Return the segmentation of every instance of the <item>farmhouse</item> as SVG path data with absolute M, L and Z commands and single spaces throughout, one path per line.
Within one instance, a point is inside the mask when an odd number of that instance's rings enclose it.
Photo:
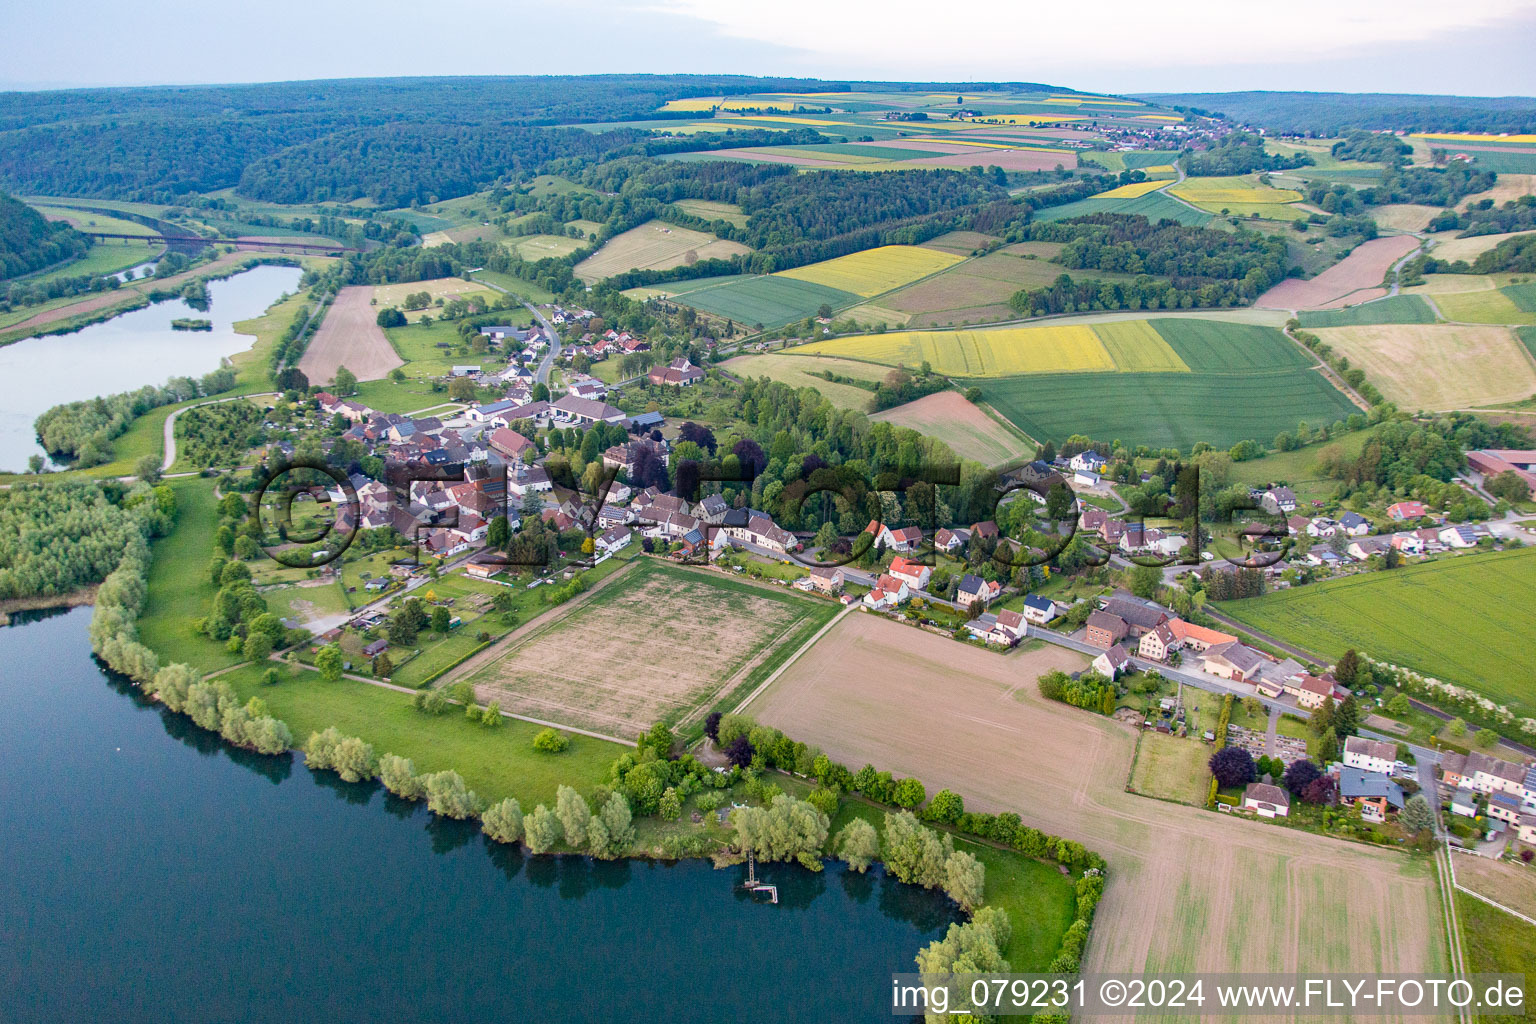
M 1128 636 L 1129 628 L 1126 622 L 1117 615 L 1103 610 L 1097 610 L 1089 614 L 1086 624 L 1086 643 L 1106 650 Z
M 1287 817 L 1289 810 L 1289 796 L 1283 788 L 1268 783 L 1256 782 L 1248 785 L 1244 791 L 1242 808 L 1256 812 L 1258 816 L 1266 818 Z
M 1536 450 L 1479 450 L 1466 453 L 1469 475 L 1474 483 L 1481 486 L 1488 480 L 1505 472 L 1511 472 L 1527 486 L 1531 493 L 1536 493 Z
M 1174 617 L 1167 624 L 1176 642 L 1197 652 L 1203 652 L 1216 645 L 1237 642 L 1236 637 Z
M 1392 772 L 1397 756 L 1396 744 L 1374 740 L 1358 736 L 1349 736 L 1345 742 L 1343 752 L 1343 764 L 1347 767 L 1360 769 L 1364 771 L 1388 774 Z
M 1170 617 L 1165 609 L 1155 603 L 1138 598 L 1125 591 L 1116 591 L 1112 596 L 1102 602 L 1101 608 L 1123 620 L 1127 625 L 1131 636 L 1138 637 L 1168 621 Z
M 516 460 L 523 460 L 526 456 L 531 459 L 536 452 L 533 442 L 519 433 L 504 427 L 493 430 L 489 436 L 488 443 L 492 449 L 503 455 Z
M 647 378 L 653 384 L 680 387 L 688 387 L 697 383 L 705 377 L 705 371 L 694 365 L 685 357 L 677 357 L 665 366 L 655 366 L 648 371 Z
M 877 521 L 871 521 L 863 532 L 873 535 L 873 546 L 901 553 L 907 553 L 917 550 L 922 541 L 922 530 L 916 526 L 893 530 Z
M 599 422 L 620 423 L 626 419 L 626 415 L 622 410 L 597 400 L 565 395 L 551 405 L 556 419 L 572 423 L 583 425 Z
M 1143 635 L 1138 646 L 1138 653 L 1141 657 L 1158 661 L 1166 661 L 1170 655 L 1181 646 L 1168 624 L 1164 623 Z

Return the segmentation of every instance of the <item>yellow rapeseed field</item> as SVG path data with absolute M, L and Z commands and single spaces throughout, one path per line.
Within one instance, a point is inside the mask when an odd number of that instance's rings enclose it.
M 1279 189 L 1263 185 L 1245 176 L 1227 176 L 1229 177 L 1190 178 L 1168 189 L 1171 193 L 1193 204 L 1208 210 L 1245 205 L 1263 204 L 1268 205 L 1292 203 L 1302 199 L 1302 193 L 1288 189 Z
M 963 257 L 950 253 L 914 246 L 890 245 L 870 249 L 814 264 L 780 272 L 778 276 L 824 285 L 868 298 L 897 288 L 962 261 Z
M 986 123 L 1021 124 L 1028 125 L 1085 119 L 1087 115 L 1065 114 L 1042 115 L 1038 114 L 1010 114 L 987 113 L 969 120 L 973 122 Z
M 1189 372 L 1189 367 L 1146 320 L 1132 320 L 1095 324 L 1093 329 L 1121 372 Z
M 1127 199 L 1140 197 L 1165 186 L 1167 182 L 1163 180 L 1149 180 L 1121 186 L 1107 192 L 1099 194 L 1093 198 L 1112 199 Z
M 1116 370 L 1116 364 L 1091 327 L 1077 325 L 1020 328 L 999 328 L 968 331 L 892 332 L 881 335 L 865 335 L 812 344 L 795 351 L 802 353 L 838 356 L 892 365 L 916 366 L 927 361 L 936 371 L 951 376 L 1006 376 L 1039 373 Z

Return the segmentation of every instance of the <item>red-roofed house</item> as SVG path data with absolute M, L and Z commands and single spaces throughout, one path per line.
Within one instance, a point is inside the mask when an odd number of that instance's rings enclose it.
M 930 567 L 897 556 L 893 560 L 888 570 L 890 575 L 905 582 L 911 588 L 917 590 L 926 590 L 932 571 Z

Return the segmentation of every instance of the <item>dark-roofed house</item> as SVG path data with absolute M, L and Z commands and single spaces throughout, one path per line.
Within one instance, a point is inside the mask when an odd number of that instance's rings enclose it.
M 1394 810 L 1401 810 L 1404 805 L 1404 795 L 1400 786 L 1385 775 L 1351 767 L 1341 767 L 1339 773 L 1339 793 L 1341 801 L 1347 805 L 1352 805 L 1356 800 L 1384 797 Z
M 1093 660 L 1091 667 L 1097 672 L 1112 680 L 1116 678 L 1131 667 L 1131 657 L 1123 644 L 1116 643 L 1108 648 Z
M 551 404 L 551 409 L 557 419 L 578 424 L 589 424 L 597 422 L 618 423 L 623 422 L 627 417 L 623 411 L 602 401 L 566 395 Z
M 999 585 L 974 574 L 967 573 L 962 576 L 956 592 L 956 601 L 962 608 L 969 609 L 977 603 L 992 600 L 999 594 L 1001 589 Z
M 1155 603 L 1143 600 L 1123 591 L 1118 591 L 1103 602 L 1103 610 L 1115 615 L 1124 620 L 1129 628 L 1129 635 L 1138 637 L 1170 620 L 1170 616 L 1167 611 Z
M 1045 625 L 1055 618 L 1057 613 L 1055 602 L 1051 599 L 1034 594 L 1027 594 L 1024 599 L 1023 615 L 1028 622 L 1040 625 Z
M 1127 623 L 1117 615 L 1103 610 L 1095 610 L 1087 617 L 1085 641 L 1093 646 L 1106 650 L 1126 637 L 1129 631 Z
M 1260 499 L 1261 507 L 1272 514 L 1284 514 L 1288 515 L 1297 509 L 1297 497 L 1291 488 L 1283 486 L 1277 486 L 1264 491 Z

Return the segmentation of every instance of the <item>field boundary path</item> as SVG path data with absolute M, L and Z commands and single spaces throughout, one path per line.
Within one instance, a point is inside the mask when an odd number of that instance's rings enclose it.
M 1369 412 L 1372 406 L 1330 366 L 1325 361 L 1320 359 L 1293 334 L 1291 329 L 1288 325 L 1282 328 L 1282 333 L 1290 340 L 1305 352 L 1308 358 L 1315 361 L 1311 368 L 1317 371 L 1335 387 L 1363 411 Z
M 733 710 L 733 714 L 742 714 L 748 706 L 770 686 L 807 651 L 814 645 L 846 616 L 855 610 L 856 605 L 847 605 L 802 645 L 756 688 L 742 700 L 738 706 Z
M 372 285 L 350 285 L 342 288 L 328 307 L 324 317 L 299 360 L 298 367 L 312 383 L 321 384 L 331 381 L 340 367 L 345 366 L 360 381 L 378 380 L 405 362 L 379 326 L 371 302 L 374 290 Z
M 540 632 L 579 607 L 616 580 L 626 577 L 640 562 L 632 560 L 628 565 L 606 577 L 588 590 L 570 600 L 546 610 L 515 629 L 500 640 L 457 665 L 442 676 L 436 685 L 444 687 L 463 679 L 505 656 L 514 647 L 526 640 L 532 632 Z

